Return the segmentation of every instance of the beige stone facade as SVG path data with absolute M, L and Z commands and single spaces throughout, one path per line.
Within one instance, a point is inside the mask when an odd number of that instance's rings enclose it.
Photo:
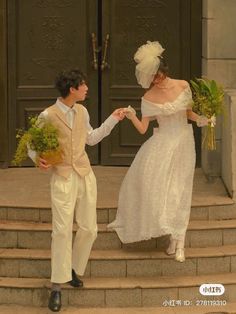
M 236 34 L 236 0 L 203 0 L 203 16 L 202 25 L 203 29 L 202 62 L 202 75 L 218 81 L 225 87 L 226 93 L 225 101 L 227 113 L 223 119 L 219 119 L 216 132 L 217 144 L 217 150 L 213 152 L 202 151 L 202 167 L 205 173 L 211 176 L 222 176 L 225 184 L 232 197 L 236 199 L 236 178 L 235 174 L 236 164 L 236 150 L 235 152 L 236 138 L 235 130 L 236 120 L 236 67 L 236 42 L 235 38 Z
M 222 178 L 231 196 L 236 200 L 236 88 L 231 90 L 227 90 L 226 94 L 225 99 L 226 112 L 224 122 L 222 125 L 222 141 L 221 158 L 222 156 L 221 163 L 222 165 L 221 170 Z

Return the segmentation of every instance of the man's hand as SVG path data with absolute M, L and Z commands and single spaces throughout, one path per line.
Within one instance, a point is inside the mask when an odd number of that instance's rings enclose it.
M 51 168 L 51 164 L 48 164 L 46 160 L 42 158 L 39 157 L 38 162 L 37 161 L 38 167 L 42 170 L 49 170 L 47 169 Z
M 125 115 L 124 112 L 124 108 L 118 108 L 120 109 L 116 109 L 112 114 L 114 117 L 120 121 L 124 119 Z

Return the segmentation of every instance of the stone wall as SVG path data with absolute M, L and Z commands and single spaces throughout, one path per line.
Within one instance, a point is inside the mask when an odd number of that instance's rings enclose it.
M 202 50 L 202 75 L 215 80 L 220 83 L 226 88 L 236 88 L 236 20 L 235 18 L 236 14 L 236 0 L 203 0 L 203 17 L 202 24 L 203 35 Z M 222 130 L 221 132 L 222 125 L 221 121 L 217 121 L 217 130 L 216 134 L 217 144 L 217 150 L 214 152 L 210 152 L 202 151 L 202 168 L 205 173 L 211 176 L 220 176 L 222 172 L 222 168 L 221 168 L 224 151 L 222 149 Z
M 232 198 L 236 201 L 236 89 L 226 91 L 225 98 L 225 104 L 226 110 L 224 118 L 222 125 L 222 178 L 228 191 Z

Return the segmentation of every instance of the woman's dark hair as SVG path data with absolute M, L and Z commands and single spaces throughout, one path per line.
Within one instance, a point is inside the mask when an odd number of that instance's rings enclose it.
M 55 80 L 55 86 L 58 90 L 63 98 L 67 97 L 69 95 L 70 91 L 70 87 L 74 87 L 76 89 L 86 81 L 86 76 L 78 69 L 74 69 L 70 70 L 66 70 L 59 73 Z
M 164 57 L 160 57 L 160 65 L 158 69 L 157 75 L 158 73 L 159 72 L 160 72 L 167 76 L 169 73 L 169 68 L 167 63 Z

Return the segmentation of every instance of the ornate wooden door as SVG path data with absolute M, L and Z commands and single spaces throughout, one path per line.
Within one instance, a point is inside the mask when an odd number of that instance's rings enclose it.
M 8 41 L 9 53 L 8 57 L 9 63 L 9 116 L 10 160 L 14 152 L 16 144 L 15 141 L 15 130 L 26 125 L 28 116 L 41 111 L 49 105 L 54 103 L 57 96 L 57 93 L 53 86 L 55 76 L 60 71 L 66 68 L 71 68 L 78 67 L 87 74 L 90 87 L 90 90 L 86 104 L 90 113 L 92 124 L 96 126 L 98 122 L 98 100 L 97 73 L 93 69 L 91 63 L 92 58 L 91 49 L 90 34 L 97 31 L 97 12 L 96 1 L 90 0 L 8 0 L 8 23 L 9 37 Z M 94 163 L 98 163 L 98 147 L 89 148 L 90 159 Z
M 171 76 L 182 79 L 188 80 L 193 77 L 201 75 L 201 1 L 193 0 L 103 0 L 103 37 L 104 39 L 109 33 L 109 53 L 107 61 L 109 65 L 102 73 L 102 114 L 103 120 L 114 108 L 132 105 L 140 116 L 140 96 L 145 92 L 136 84 L 135 73 L 135 63 L 133 60 L 133 56 L 137 48 L 148 40 L 158 40 L 166 50 L 165 54 L 168 60 Z M 101 145 L 102 149 L 102 164 L 116 164 L 125 165 L 130 164 L 141 144 L 145 140 L 152 134 L 152 128 L 150 128 L 146 136 L 138 135 L 137 132 L 128 120 L 125 120 L 114 130 L 111 136 L 103 141 Z M 200 133 L 196 131 L 196 146 L 198 154 L 198 165 L 200 162 L 200 149 L 199 145 Z
M 148 40 L 159 40 L 165 48 L 172 76 L 188 80 L 194 76 L 199 76 L 201 68 L 201 0 L 19 0 L 7 0 L 8 20 L 8 107 L 10 160 L 16 147 L 15 130 L 26 125 L 28 116 L 41 111 L 56 100 L 57 93 L 53 86 L 54 77 L 61 69 L 77 67 L 87 73 L 89 86 L 89 94 L 86 103 L 91 119 L 91 124 L 96 128 L 115 108 L 132 105 L 140 115 L 140 98 L 144 91 L 137 85 L 134 73 L 135 67 L 133 56 L 137 48 Z M 143 141 L 152 134 L 152 127 L 146 136 L 140 136 L 128 120 L 124 120 L 113 130 L 111 135 L 103 140 L 101 144 L 88 149 L 90 158 L 93 164 L 114 165 L 127 165 L 131 163 L 138 149 Z M 92 43 L 92 33 L 97 42 L 96 48 Z M 94 67 L 94 61 L 97 57 L 98 67 Z M 197 144 L 200 137 L 196 134 Z M 199 146 L 197 145 L 199 158 Z

